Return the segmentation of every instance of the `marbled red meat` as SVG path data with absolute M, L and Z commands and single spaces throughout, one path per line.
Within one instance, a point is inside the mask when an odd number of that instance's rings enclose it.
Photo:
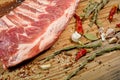
M 46 49 L 48 49 L 57 39 L 60 34 L 65 28 L 66 25 L 74 13 L 79 1 L 80 0 L 25 0 L 23 3 L 8 14 L 4 16 L 0 19 L 0 59 L 3 64 L 3 67 L 6 68 L 17 65 L 18 64 L 23 61 L 31 58 L 35 56 L 39 53 Z

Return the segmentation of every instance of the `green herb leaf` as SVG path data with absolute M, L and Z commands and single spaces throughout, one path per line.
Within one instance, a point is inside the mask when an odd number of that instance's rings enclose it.
M 95 34 L 89 33 L 85 33 L 84 36 L 88 39 L 94 41 L 92 40 L 97 40 L 98 38 Z

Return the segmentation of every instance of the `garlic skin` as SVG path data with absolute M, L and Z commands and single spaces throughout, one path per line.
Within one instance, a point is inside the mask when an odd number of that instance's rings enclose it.
M 104 28 L 102 26 L 99 30 L 99 31 L 102 41 L 105 41 L 106 39 L 106 34 L 104 32 Z
M 40 65 L 40 68 L 44 70 L 49 69 L 51 66 L 51 64 L 46 64 L 44 65 Z
M 110 39 L 109 38 L 109 43 L 111 44 L 114 43 L 115 43 L 119 40 L 115 37 L 114 37 Z
M 115 30 L 111 28 L 109 28 L 108 30 L 107 28 L 106 34 L 106 38 L 109 38 L 114 36 L 115 32 Z
M 120 40 L 120 32 L 118 33 L 116 33 L 115 36 L 116 37 Z
M 104 28 L 102 27 L 99 28 L 99 33 L 103 33 L 104 32 Z
M 105 36 L 105 33 L 101 33 L 101 37 L 102 41 L 105 41 L 106 40 Z
M 81 36 L 81 34 L 80 34 L 76 31 L 72 34 L 71 38 L 73 42 L 78 42 Z

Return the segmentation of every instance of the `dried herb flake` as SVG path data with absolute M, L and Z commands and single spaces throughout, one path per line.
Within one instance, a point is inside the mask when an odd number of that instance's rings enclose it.
M 98 38 L 95 34 L 89 33 L 85 33 L 84 36 L 88 39 L 92 41 L 95 40 L 99 39 Z

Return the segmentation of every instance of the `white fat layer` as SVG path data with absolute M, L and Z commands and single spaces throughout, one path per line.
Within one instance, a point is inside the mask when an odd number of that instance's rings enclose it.
M 60 32 L 63 30 L 64 30 L 65 26 L 69 20 L 70 16 L 71 17 L 75 10 L 75 8 L 77 5 L 79 1 L 80 0 L 76 0 L 76 2 L 75 3 L 71 5 L 72 6 L 68 8 L 62 17 L 61 17 L 57 20 L 52 23 L 48 28 L 46 32 L 41 36 L 36 39 L 33 43 L 27 44 L 19 44 L 18 49 L 18 51 L 13 58 L 16 57 L 16 60 L 11 62 L 12 58 L 9 60 L 10 64 L 10 65 L 18 63 L 24 60 L 29 57 L 30 54 L 29 53 L 33 47 L 37 45 L 38 44 L 39 44 L 39 48 L 40 52 L 44 50 L 45 48 L 46 50 L 46 47 L 54 41 L 58 36 L 57 36 L 59 33 Z
M 40 12 L 45 13 L 47 12 L 45 10 L 46 6 L 37 4 L 33 2 L 32 1 L 32 5 L 30 2 L 26 3 L 28 2 L 24 3 L 23 4 L 28 6 L 34 9 L 35 9 Z
M 67 9 L 63 16 L 53 23 L 52 23 L 46 32 L 42 37 L 44 37 L 43 41 L 42 39 L 40 45 L 39 44 L 39 48 L 42 52 L 46 47 L 47 46 L 43 46 L 50 43 L 54 41 L 58 36 L 59 32 L 62 32 L 60 31 L 64 30 L 65 26 L 65 23 L 66 25 L 69 19 L 72 15 L 74 12 L 75 6 L 72 6 L 68 9 Z M 73 5 L 75 5 L 74 3 Z M 69 14 L 68 15 L 68 13 L 69 13 Z M 59 24 L 58 25 L 58 23 L 59 23 Z
M 29 36 L 25 33 L 22 34 L 22 35 L 27 37 Z
M 16 57 L 17 55 L 16 61 L 18 61 L 25 58 L 26 57 L 28 56 L 29 51 L 31 51 L 31 49 L 39 43 L 41 37 L 37 38 L 33 43 L 29 44 L 20 44 L 18 48 L 19 51 L 17 52 Z M 24 54 L 25 55 L 22 54 L 23 52 Z M 24 55 L 24 58 L 23 57 Z
M 49 5 L 50 3 L 50 1 L 46 0 L 37 0 L 38 2 L 44 5 Z
M 24 8 L 25 9 L 18 7 L 17 8 L 17 9 L 20 13 L 25 15 L 32 19 L 35 19 L 33 20 L 38 21 L 38 17 L 40 15 L 36 12 L 35 14 L 29 10 Z
M 27 12 L 31 13 L 29 15 L 25 15 L 35 20 L 36 21 L 38 21 L 38 18 L 37 18 L 40 14 L 45 13 L 43 14 L 47 14 L 46 10 L 44 9 L 48 6 L 45 5 L 49 5 L 53 6 L 57 4 L 53 1 L 52 2 L 45 0 L 39 0 L 37 1 L 41 4 L 44 4 L 42 5 L 36 4 L 33 0 L 32 5 L 29 0 L 27 1 L 26 1 L 23 3 L 22 4 L 26 5 L 32 8 L 37 10 L 36 13 L 32 14 L 32 12 L 29 12 L 30 11 L 19 7 L 15 8 L 21 11 L 18 12 L 23 12 L 20 14 L 24 13 L 24 15 L 29 13 Z M 12 27 L 16 27 L 16 25 L 12 22 L 5 16 L 4 15 L 1 19 L 6 22 L 6 24 Z M 0 26 L 0 31 L 7 29 L 9 28 L 7 26 L 3 26 L 3 28 L 1 23 Z M 8 14 L 11 15 L 16 15 L 17 17 L 17 14 L 16 14 L 12 11 Z M 27 21 L 28 22 L 24 21 L 21 23 L 26 24 L 30 23 Z M 38 13 L 37 11 L 41 12 L 42 13 Z M 27 27 L 32 27 L 28 25 Z M 21 18 L 20 18 L 21 20 L 23 19 Z
M 3 16 L 1 19 L 5 21 L 7 25 L 14 27 L 17 26 L 9 20 L 6 16 Z
M 19 14 L 17 14 L 12 11 L 8 14 L 11 15 L 13 15 L 17 17 L 19 22 L 22 24 L 20 25 L 25 24 L 30 24 L 30 22 L 26 21 L 20 17 L 17 15 Z M 13 17 L 13 19 L 14 19 L 14 18 Z

